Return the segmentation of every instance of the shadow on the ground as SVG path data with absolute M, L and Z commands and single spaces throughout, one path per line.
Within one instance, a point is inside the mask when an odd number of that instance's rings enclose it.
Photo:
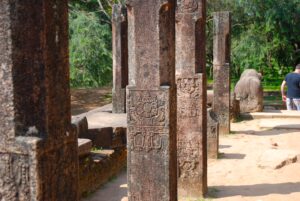
M 219 159 L 244 159 L 246 155 L 245 154 L 233 153 L 221 153 L 223 152 L 219 153 Z
M 224 149 L 233 147 L 230 145 L 219 145 L 219 149 Z
M 286 134 L 286 133 L 299 132 L 299 129 L 292 129 L 276 128 L 276 127 L 271 129 L 259 131 L 251 130 L 245 130 L 233 131 L 235 135 L 236 134 L 244 134 L 248 135 L 263 136 L 270 136 Z M 299 126 L 299 124 L 294 124 L 296 125 L 288 125 L 291 126 Z M 281 125 L 280 127 L 284 126 L 285 125 Z
M 210 187 L 217 190 L 216 191 L 215 196 L 219 198 L 222 197 L 243 196 L 252 197 L 259 196 L 263 196 L 271 194 L 280 194 L 285 195 L 300 191 L 300 182 L 293 183 L 291 182 L 289 183 L 269 184 L 260 184 L 250 185 L 230 186 L 214 186 Z

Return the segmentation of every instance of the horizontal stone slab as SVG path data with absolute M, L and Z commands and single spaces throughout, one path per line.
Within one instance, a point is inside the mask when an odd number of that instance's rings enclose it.
M 109 104 L 104 106 L 90 111 L 86 113 L 79 115 L 71 117 L 74 118 L 86 117 L 87 119 L 88 124 L 88 128 L 91 129 L 107 127 L 126 127 L 127 125 L 126 118 L 126 114 L 116 114 L 112 113 L 112 104 Z
M 277 118 L 279 119 L 261 119 L 259 123 L 260 128 L 264 128 L 271 129 L 275 128 L 278 129 L 300 129 L 300 123 L 299 119 L 293 118 L 295 119 L 283 119 Z
M 254 119 L 271 118 L 291 118 L 289 119 L 296 118 L 300 118 L 300 113 L 299 111 L 295 111 L 279 110 L 270 110 L 268 111 L 261 112 L 249 113 L 242 113 L 241 116 L 242 118 L 247 119 Z

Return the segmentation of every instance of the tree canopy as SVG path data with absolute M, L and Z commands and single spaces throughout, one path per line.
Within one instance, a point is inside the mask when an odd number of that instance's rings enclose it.
M 261 72 L 264 76 L 264 80 L 281 80 L 286 73 L 292 70 L 295 65 L 300 62 L 300 0 L 207 0 L 207 64 L 208 74 L 211 78 L 212 58 L 212 18 L 213 12 L 222 11 L 232 11 L 232 32 L 231 67 L 233 80 L 238 78 L 244 69 L 253 68 Z M 70 43 L 71 85 L 75 87 L 84 86 L 96 87 L 108 84 L 111 80 L 112 69 L 111 40 L 111 15 L 113 3 L 125 3 L 125 0 L 70 0 Z

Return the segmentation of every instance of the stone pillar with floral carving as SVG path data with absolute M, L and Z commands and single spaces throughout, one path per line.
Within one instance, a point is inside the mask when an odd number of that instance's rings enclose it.
M 206 0 L 177 0 L 176 21 L 176 71 L 177 93 L 177 130 L 178 134 L 177 139 L 177 147 L 179 171 L 178 191 L 180 197 L 185 197 L 198 198 L 203 196 L 207 190 L 207 172 L 206 139 L 206 130 L 207 126 L 206 115 L 206 83 L 205 40 Z
M 176 134 L 176 100 L 175 77 L 175 0 L 153 0 L 149 1 L 129 0 L 127 2 L 128 17 L 129 49 L 129 71 L 133 72 L 130 77 L 130 85 L 127 89 L 127 98 L 128 140 L 127 144 L 128 152 L 128 179 L 129 201 L 177 201 L 177 195 Z

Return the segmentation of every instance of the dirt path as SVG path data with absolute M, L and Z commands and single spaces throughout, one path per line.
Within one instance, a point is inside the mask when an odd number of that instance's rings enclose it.
M 232 124 L 232 134 L 220 138 L 220 153 L 221 158 L 217 160 L 210 160 L 208 164 L 208 172 L 209 198 L 206 200 L 223 201 L 300 201 L 300 163 L 294 163 L 286 165 L 279 169 L 273 169 L 271 166 L 277 163 L 277 159 L 282 152 L 300 153 L 300 130 L 272 129 L 261 129 L 259 126 L 261 120 L 252 120 Z M 122 172 L 117 178 L 103 187 L 97 192 L 84 201 L 127 201 L 126 195 L 127 193 L 126 172 Z M 275 152 L 273 155 L 267 154 Z

